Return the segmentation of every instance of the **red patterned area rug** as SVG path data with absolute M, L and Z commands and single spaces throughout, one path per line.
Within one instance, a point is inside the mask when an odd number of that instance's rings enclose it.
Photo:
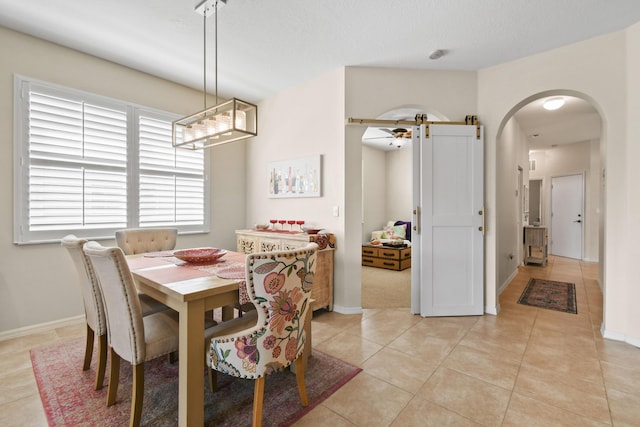
M 106 408 L 107 376 L 103 390 L 97 391 L 93 389 L 96 353 L 90 370 L 82 371 L 84 339 L 80 338 L 53 345 L 31 350 L 32 364 L 47 418 L 50 426 L 125 426 L 129 424 L 131 397 L 131 366 L 123 361 L 121 365 L 120 382 L 116 404 Z M 292 424 L 328 397 L 362 370 L 361 369 L 324 353 L 314 350 L 305 376 L 309 403 L 306 408 L 301 406 L 294 373 L 287 370 L 269 376 L 266 381 L 263 414 L 263 426 L 286 426 Z M 165 356 L 146 363 L 145 368 L 145 390 L 141 425 L 150 426 L 177 426 L 178 364 L 169 364 Z M 253 391 L 253 381 L 234 378 L 223 374 L 218 374 L 218 391 L 211 393 L 205 377 L 205 426 L 251 426 Z
M 575 283 L 553 281 L 549 280 L 531 278 L 517 303 L 521 304 L 569 313 L 577 314 Z

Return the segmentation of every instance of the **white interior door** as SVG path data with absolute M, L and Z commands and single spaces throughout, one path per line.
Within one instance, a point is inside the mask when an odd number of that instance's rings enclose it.
M 422 125 L 414 142 L 414 220 L 416 224 L 415 236 L 412 240 L 412 264 L 420 267 L 412 269 L 412 312 L 427 316 L 481 315 L 484 311 L 484 282 L 483 134 L 478 139 L 475 126 L 455 125 L 430 125 L 429 138 L 425 138 L 425 125 Z
M 584 174 L 578 174 L 559 177 L 552 177 L 551 186 L 551 233 L 550 253 L 559 256 L 577 259 L 582 259 L 584 218 Z

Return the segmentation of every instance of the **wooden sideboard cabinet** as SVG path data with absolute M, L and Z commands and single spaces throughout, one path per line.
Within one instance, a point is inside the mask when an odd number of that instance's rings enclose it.
M 547 262 L 548 252 L 548 233 L 546 227 L 536 226 L 524 226 L 524 249 L 525 255 L 524 260 L 524 264 L 538 264 L 545 266 Z
M 382 246 L 362 245 L 362 265 L 393 270 L 401 271 L 411 267 L 411 247 L 401 248 L 386 247 Z
M 334 234 L 323 234 L 311 235 L 300 232 L 250 230 L 236 230 L 237 251 L 245 254 L 294 249 L 306 246 L 308 242 L 316 242 L 319 246 L 316 269 L 312 290 L 311 298 L 315 300 L 312 305 L 312 310 L 326 307 L 329 311 L 333 311 L 333 283 L 335 238 Z

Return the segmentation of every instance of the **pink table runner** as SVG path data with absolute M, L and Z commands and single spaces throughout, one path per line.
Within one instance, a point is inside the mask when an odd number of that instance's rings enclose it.
M 172 251 L 146 253 L 144 257 L 128 259 L 128 263 L 131 270 L 148 269 L 150 270 L 138 271 L 137 273 L 160 284 L 164 284 L 215 275 L 222 278 L 239 280 L 239 300 L 242 305 L 250 301 L 246 290 L 245 269 L 245 254 L 230 251 L 221 258 L 209 264 L 193 264 L 187 263 L 172 256 Z M 173 264 L 174 266 L 167 268 L 152 269 L 150 268 L 168 264 Z

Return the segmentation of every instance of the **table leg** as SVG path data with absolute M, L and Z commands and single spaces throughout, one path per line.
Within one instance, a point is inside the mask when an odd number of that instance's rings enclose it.
M 189 302 L 185 302 L 180 311 L 179 326 L 179 395 L 178 399 L 179 415 L 179 426 L 183 427 L 190 426 L 202 426 L 204 422 L 204 379 L 203 372 L 204 362 L 204 303 L 202 299 Z
M 222 320 L 225 321 L 232 320 L 234 317 L 234 306 L 230 305 L 228 305 L 222 307 Z

